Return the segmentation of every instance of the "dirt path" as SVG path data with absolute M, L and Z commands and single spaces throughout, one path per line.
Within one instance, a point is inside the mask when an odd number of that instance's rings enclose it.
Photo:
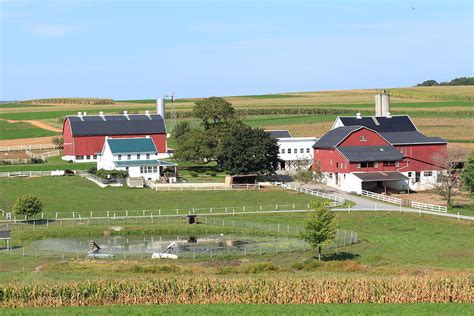
M 26 138 L 21 139 L 1 140 L 0 141 L 0 147 L 13 146 L 26 145 L 47 144 L 52 144 L 52 140 L 55 136 L 50 136 L 46 137 Z
M 0 119 L 1 120 L 3 120 L 9 123 L 17 123 L 21 122 L 28 123 L 42 129 L 51 131 L 56 132 L 62 132 L 62 129 L 58 128 L 55 127 L 46 123 L 36 120 L 12 120 Z

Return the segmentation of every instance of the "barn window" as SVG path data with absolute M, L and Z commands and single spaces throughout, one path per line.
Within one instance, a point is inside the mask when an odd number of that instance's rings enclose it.
M 423 172 L 423 175 L 427 177 L 431 177 L 433 175 L 432 172 L 433 171 L 427 171 Z
M 333 165 L 333 161 L 331 159 L 330 161 L 330 165 Z
M 360 139 L 359 137 L 360 141 L 366 142 L 364 141 L 368 141 L 367 140 L 366 136 L 362 135 L 361 137 L 360 135 Z
M 383 165 L 385 166 L 383 167 L 393 167 L 395 166 L 395 162 L 393 161 L 384 161 Z
M 84 158 L 84 156 L 76 156 L 76 160 L 83 160 Z
M 336 162 L 336 168 L 339 168 L 339 164 L 340 163 Z
M 361 163 L 358 163 L 357 166 L 358 169 L 362 168 L 361 167 Z
M 374 162 L 361 162 L 360 164 L 360 168 L 373 168 L 374 166 Z

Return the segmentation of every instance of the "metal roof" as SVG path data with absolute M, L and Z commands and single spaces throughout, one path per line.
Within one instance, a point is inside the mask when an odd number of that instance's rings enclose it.
M 114 164 L 119 167 L 141 166 L 176 166 L 178 165 L 174 163 L 157 160 L 153 159 L 155 160 L 128 160 L 114 161 Z
M 403 159 L 405 156 L 392 146 L 338 146 L 337 150 L 351 162 L 391 161 L 398 161 Z
M 380 133 L 382 137 L 383 137 L 393 145 L 410 144 L 414 144 L 418 143 L 423 144 L 433 143 L 440 144 L 446 144 L 447 142 L 443 139 L 439 137 L 428 137 L 424 135 L 417 131 L 412 131 L 410 132 L 400 132 Z
M 146 115 L 139 115 L 131 114 L 127 116 L 123 115 L 85 116 L 67 116 L 67 118 L 70 122 L 73 136 L 102 136 L 125 135 L 136 135 L 159 134 L 166 133 L 166 129 L 164 121 L 161 115 L 156 114 Z
M 151 138 L 118 138 L 114 139 L 110 138 L 107 141 L 112 153 L 116 154 L 125 153 L 125 154 L 130 153 L 152 153 L 156 152 L 156 148 L 154 143 Z
M 273 137 L 278 138 L 291 138 L 292 136 L 288 130 L 266 130 L 266 132 L 270 133 Z
M 406 180 L 409 178 L 399 172 L 393 171 L 395 172 L 371 172 L 357 173 L 353 173 L 353 174 L 364 182 L 373 181 L 391 181 Z
M 358 117 L 339 117 L 339 118 L 344 126 L 363 126 L 371 129 L 375 131 L 380 133 L 403 132 L 412 132 L 417 131 L 416 127 L 411 120 L 408 115 L 402 115 L 398 116 L 393 116 L 389 117 L 383 116 L 373 116 L 357 118 Z
M 330 130 L 316 142 L 313 146 L 313 148 L 331 148 L 337 145 L 345 138 L 354 131 L 359 130 L 357 129 L 363 128 L 360 126 L 342 126 L 344 127 L 340 127 Z

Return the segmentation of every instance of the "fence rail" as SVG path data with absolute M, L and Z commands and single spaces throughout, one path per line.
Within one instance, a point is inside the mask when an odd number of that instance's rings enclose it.
M 10 172 L 0 172 L 0 178 L 3 177 L 23 177 L 42 176 L 51 176 L 52 171 L 14 171 Z
M 369 191 L 362 190 L 361 195 L 364 196 L 374 199 L 389 203 L 395 204 L 398 205 L 402 205 L 402 199 L 388 196 L 386 195 L 379 194 Z
M 281 183 L 276 183 L 276 185 L 280 185 L 283 189 L 293 190 L 294 191 L 304 193 L 310 195 L 319 197 L 334 201 L 330 203 L 330 207 L 335 207 L 340 206 L 345 204 L 345 199 L 339 196 L 334 195 L 306 188 L 303 188 L 296 186 L 288 184 Z
M 447 213 L 447 206 L 443 206 L 430 204 L 423 203 L 412 201 L 411 202 L 411 206 L 416 209 L 428 211 L 438 212 Z
M 60 155 L 60 151 L 59 150 L 55 150 L 43 153 L 35 153 L 29 150 L 26 150 L 25 153 L 32 158 L 42 159 L 43 161 L 47 158 Z
M 55 149 L 59 148 L 56 145 L 52 144 L 34 144 L 30 145 L 26 145 L 8 146 L 4 146 L 0 147 L 0 152 L 22 151 L 23 151 L 30 150 L 28 151 L 35 150 L 51 149 Z

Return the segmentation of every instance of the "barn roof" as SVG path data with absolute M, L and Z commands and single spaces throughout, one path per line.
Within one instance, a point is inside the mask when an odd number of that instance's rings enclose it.
M 83 116 L 67 116 L 67 118 L 70 122 L 73 136 L 103 136 L 126 135 L 161 134 L 166 133 L 166 129 L 164 121 L 161 115 L 156 114 L 146 115 L 141 115 L 131 114 L 127 116 L 123 115 Z
M 277 138 L 290 138 L 292 137 L 291 133 L 287 130 L 264 130 L 269 133 L 274 137 Z
M 399 132 L 381 133 L 382 136 L 393 145 L 412 144 L 417 144 L 415 143 L 424 144 L 432 143 L 435 144 L 445 144 L 446 142 L 445 140 L 439 137 L 428 137 L 424 135 L 417 131 L 413 131 L 409 132 Z
M 392 161 L 398 161 L 403 159 L 404 155 L 402 154 L 392 146 L 388 145 L 389 146 L 338 146 L 337 149 L 348 161 L 353 162 L 359 162 Z
M 345 138 L 350 134 L 355 131 L 363 127 L 359 126 L 343 126 L 330 130 L 316 142 L 313 146 L 313 148 L 331 148 L 337 145 Z
M 344 126 L 363 126 L 371 129 L 375 131 L 380 133 L 403 132 L 412 132 L 417 131 L 416 127 L 411 120 L 408 115 L 402 115 L 398 116 L 393 116 L 389 117 L 383 116 L 371 116 L 358 118 L 356 117 L 338 117 Z
M 369 172 L 353 173 L 353 174 L 364 182 L 365 181 L 391 181 L 406 180 L 409 178 L 408 177 L 399 172 L 395 171 L 391 172 Z
M 156 148 L 154 143 L 151 138 L 118 138 L 114 139 L 108 138 L 107 142 L 113 154 L 128 153 L 149 153 L 156 152 Z

